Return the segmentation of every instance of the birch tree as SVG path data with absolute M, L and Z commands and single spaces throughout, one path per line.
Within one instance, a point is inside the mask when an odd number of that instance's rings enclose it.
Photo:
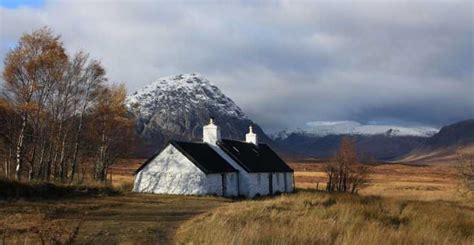
M 101 90 L 97 103 L 94 107 L 92 117 L 93 118 L 91 126 L 94 130 L 92 133 L 92 137 L 97 141 L 96 145 L 98 146 L 96 155 L 95 174 L 96 180 L 105 181 L 107 176 L 107 170 L 110 165 L 114 163 L 117 158 L 124 155 L 130 147 L 130 142 L 132 142 L 134 135 L 132 119 L 127 114 L 127 110 L 125 104 L 126 92 L 124 84 L 117 86 L 112 86 Z
M 39 114 L 42 108 L 42 92 L 48 84 L 59 80 L 62 78 L 65 65 L 67 62 L 67 57 L 58 36 L 54 36 L 50 30 L 45 27 L 30 34 L 26 34 L 22 36 L 17 47 L 10 51 L 5 58 L 5 66 L 3 74 L 6 90 L 12 98 L 13 105 L 19 113 L 21 118 L 20 129 L 17 136 L 15 158 L 16 165 L 15 170 L 15 178 L 19 179 L 25 158 L 24 153 L 24 145 L 27 127 L 31 115 Z
M 4 174 L 7 178 L 14 174 L 16 179 L 26 175 L 28 180 L 36 179 L 50 181 L 72 182 L 76 178 L 79 165 L 92 166 L 92 177 L 103 182 L 106 178 L 108 166 L 118 158 L 126 155 L 130 147 L 129 140 L 134 138 L 133 124 L 127 113 L 125 106 L 126 91 L 124 86 L 107 85 L 106 71 L 100 62 L 90 59 L 88 54 L 81 51 L 71 56 L 67 55 L 59 36 L 55 36 L 47 27 L 22 36 L 17 46 L 6 55 L 3 76 L 5 81 L 0 98 L 0 157 Z

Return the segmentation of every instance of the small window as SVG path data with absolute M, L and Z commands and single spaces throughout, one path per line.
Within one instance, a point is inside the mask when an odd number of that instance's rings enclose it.
M 261 183 L 261 175 L 259 172 L 257 175 L 257 184 L 260 185 Z
M 278 186 L 280 183 L 280 177 L 279 179 L 280 175 L 280 174 L 277 173 L 276 176 L 276 181 Z

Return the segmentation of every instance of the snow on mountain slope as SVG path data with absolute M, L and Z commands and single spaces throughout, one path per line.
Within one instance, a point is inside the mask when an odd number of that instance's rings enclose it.
M 252 125 L 262 141 L 270 141 L 258 125 L 254 124 L 235 103 L 207 79 L 198 73 L 191 73 L 160 78 L 127 97 L 126 102 L 128 109 L 136 118 L 136 130 L 138 134 L 150 148 L 149 152 L 155 151 L 164 145 L 170 139 L 191 141 L 202 140 L 202 126 L 209 122 L 209 117 L 214 117 L 216 122 L 221 128 L 222 138 L 239 139 L 243 140 L 250 124 Z
M 364 124 L 354 121 L 315 121 L 313 122 L 308 122 L 305 127 L 293 130 L 285 130 L 275 135 L 276 138 L 283 139 L 292 133 L 306 134 L 308 135 L 321 137 L 329 135 L 375 135 L 398 136 L 409 136 L 430 137 L 439 131 L 437 129 L 429 127 L 405 127 L 389 125 L 372 125 Z
M 216 112 L 239 118 L 247 118 L 242 111 L 231 99 L 226 96 L 214 85 L 202 75 L 195 73 L 164 77 L 159 79 L 127 97 L 126 102 L 128 108 L 136 113 L 143 119 L 149 119 L 158 111 L 168 110 L 173 108 L 181 110 L 188 111 L 198 106 L 205 104 L 214 108 Z

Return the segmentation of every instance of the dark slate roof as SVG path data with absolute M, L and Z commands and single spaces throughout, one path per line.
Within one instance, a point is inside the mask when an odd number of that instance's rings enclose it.
M 240 141 L 230 140 L 223 140 L 218 143 L 220 147 L 248 172 L 294 172 L 269 146 L 265 144 L 258 144 L 258 146 L 254 144 Z
M 173 141 L 169 142 L 192 162 L 202 171 L 207 174 L 218 173 L 237 172 L 237 170 L 233 167 L 206 143 L 185 142 Z M 135 173 L 139 172 L 157 156 L 162 152 L 158 152 L 146 161 L 141 167 L 137 169 Z

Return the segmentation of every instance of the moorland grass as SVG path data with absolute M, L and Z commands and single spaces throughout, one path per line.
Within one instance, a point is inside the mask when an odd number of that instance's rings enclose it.
M 251 200 L 234 203 L 219 208 L 211 212 L 196 217 L 182 225 L 177 232 L 176 239 L 177 243 L 212 244 L 474 244 L 474 207 L 457 202 L 435 201 L 415 201 L 385 198 L 374 196 L 361 196 L 345 194 L 333 194 L 311 191 L 299 191 L 298 193 L 260 200 Z
M 103 195 L 99 197 L 87 196 L 72 198 L 49 199 L 39 200 L 20 200 L 9 202 L 0 202 L 0 244 L 170 244 L 177 227 L 187 220 L 198 214 L 209 211 L 218 206 L 227 205 L 232 200 L 216 197 L 204 197 L 169 195 L 137 194 L 129 192 L 118 195 Z

